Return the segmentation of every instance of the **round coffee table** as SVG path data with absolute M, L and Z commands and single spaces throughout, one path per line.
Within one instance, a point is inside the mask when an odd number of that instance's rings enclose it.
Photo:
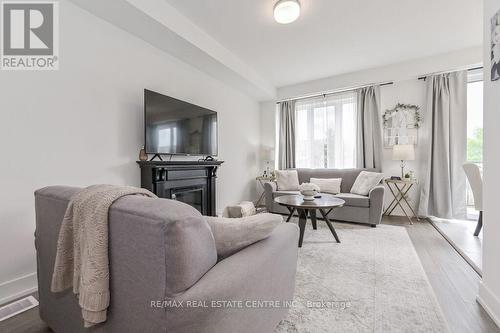
M 317 227 L 316 210 L 319 210 L 334 237 L 337 242 L 340 243 L 339 238 L 331 222 L 328 218 L 328 215 L 333 209 L 341 207 L 345 204 L 345 201 L 330 194 L 319 194 L 322 196 L 312 201 L 304 201 L 302 195 L 286 195 L 277 197 L 273 200 L 279 204 L 286 207 L 291 213 L 285 222 L 289 222 L 296 209 L 299 215 L 299 225 L 300 233 L 298 246 L 301 247 L 302 245 L 306 222 L 309 214 L 313 228 L 315 231 Z

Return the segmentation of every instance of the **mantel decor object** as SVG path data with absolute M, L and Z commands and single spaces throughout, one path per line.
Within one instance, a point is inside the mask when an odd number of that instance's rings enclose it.
M 144 146 L 142 146 L 141 150 L 140 148 L 139 159 L 141 161 L 147 161 L 148 159 L 148 155 L 146 154 Z

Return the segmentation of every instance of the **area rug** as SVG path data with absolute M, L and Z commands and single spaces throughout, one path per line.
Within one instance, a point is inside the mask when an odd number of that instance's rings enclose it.
M 336 228 L 342 243 L 335 243 L 332 235 L 323 221 L 318 221 L 318 230 L 313 230 L 309 222 L 306 228 L 303 245 L 299 252 L 294 301 L 287 316 L 276 328 L 275 333 L 292 332 L 306 333 L 333 332 L 448 332 L 447 326 L 443 316 L 416 252 L 404 227 L 382 225 L 373 228 L 351 224 L 335 223 Z

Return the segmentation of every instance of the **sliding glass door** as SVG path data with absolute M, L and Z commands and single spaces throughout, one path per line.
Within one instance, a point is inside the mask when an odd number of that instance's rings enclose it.
M 478 164 L 482 170 L 483 156 L 483 82 L 482 71 L 470 72 L 468 76 L 467 95 L 467 162 Z M 476 219 L 478 213 L 474 211 L 474 198 L 469 184 L 467 184 L 467 202 L 469 218 Z

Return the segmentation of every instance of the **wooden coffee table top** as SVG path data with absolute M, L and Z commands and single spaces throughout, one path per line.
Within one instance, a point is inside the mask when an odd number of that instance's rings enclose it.
M 325 194 L 321 193 L 321 198 L 317 198 L 313 201 L 304 201 L 302 195 L 286 195 L 277 197 L 273 200 L 280 205 L 287 206 L 302 209 L 320 209 L 342 207 L 345 203 L 345 201 L 334 196 L 330 194 Z

